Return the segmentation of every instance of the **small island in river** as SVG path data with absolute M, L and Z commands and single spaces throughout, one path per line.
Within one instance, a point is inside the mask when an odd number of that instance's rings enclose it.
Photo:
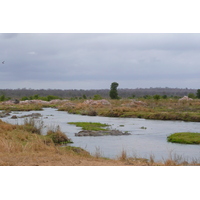
M 110 125 L 106 124 L 98 123 L 88 122 L 68 122 L 68 124 L 72 124 L 77 126 L 78 127 L 82 127 L 82 131 L 80 131 L 77 133 L 75 133 L 75 136 L 102 136 L 111 135 L 115 136 L 126 135 L 130 135 L 130 133 L 128 132 L 124 132 L 117 130 L 111 130 L 107 128 L 102 128 Z

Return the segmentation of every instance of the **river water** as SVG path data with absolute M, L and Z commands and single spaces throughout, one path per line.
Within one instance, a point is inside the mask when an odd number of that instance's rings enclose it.
M 155 120 L 150 120 L 135 118 L 116 118 L 110 117 L 90 116 L 86 116 L 70 114 L 64 111 L 57 111 L 57 109 L 47 108 L 42 111 L 18 112 L 12 112 L 10 116 L 1 119 L 4 121 L 14 124 L 23 124 L 24 120 L 23 118 L 11 119 L 12 115 L 20 116 L 35 113 L 41 113 L 42 117 L 38 120 L 42 120 L 47 127 L 54 127 L 59 125 L 62 131 L 74 142 L 71 146 L 77 146 L 89 151 L 92 155 L 99 154 L 104 157 L 111 158 L 118 158 L 123 150 L 126 151 L 127 155 L 133 157 L 140 157 L 149 159 L 151 155 L 155 161 L 162 161 L 171 158 L 185 160 L 189 162 L 195 160 L 200 161 L 200 145 L 176 144 L 167 142 L 167 136 L 176 132 L 200 132 L 200 123 L 196 122 L 171 121 Z M 82 128 L 67 124 L 69 122 L 96 122 L 105 123 L 111 125 L 110 128 L 130 132 L 131 135 L 118 136 L 80 137 L 76 137 L 75 133 L 79 132 Z

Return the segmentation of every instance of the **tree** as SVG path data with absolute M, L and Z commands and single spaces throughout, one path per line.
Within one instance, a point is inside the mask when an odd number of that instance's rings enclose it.
M 0 96 L 0 101 L 5 101 L 5 99 L 6 99 L 4 94 Z
M 190 98 L 195 99 L 195 94 L 193 93 L 189 93 L 188 96 Z
M 167 99 L 167 95 L 166 94 L 162 96 L 163 99 Z
M 109 94 L 111 99 L 119 99 L 118 92 L 117 93 L 117 88 L 119 84 L 117 82 L 113 82 L 111 85 L 110 92 Z
M 198 89 L 196 95 L 199 100 L 200 98 L 200 89 Z
M 87 99 L 87 97 L 84 93 L 83 95 L 83 99 Z
M 161 98 L 160 95 L 157 94 L 152 97 L 156 100 L 159 100 Z

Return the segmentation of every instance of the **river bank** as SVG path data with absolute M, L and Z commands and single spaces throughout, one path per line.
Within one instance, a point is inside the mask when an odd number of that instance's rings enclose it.
M 131 118 L 139 118 L 161 120 L 176 120 L 196 122 L 200 122 L 200 99 L 181 98 L 183 99 L 146 99 L 142 98 L 140 99 L 128 99 L 112 100 L 108 99 L 96 100 L 59 100 L 53 100 L 48 102 L 39 100 L 32 100 L 20 101 L 17 103 L 10 101 L 0 103 L 0 109 L 8 113 L 11 111 L 20 111 L 41 110 L 45 107 L 52 107 L 56 108 L 60 111 L 66 111 L 73 114 L 76 114 L 92 116 L 118 117 Z M 4 117 L 3 113 L 0 113 L 0 117 Z

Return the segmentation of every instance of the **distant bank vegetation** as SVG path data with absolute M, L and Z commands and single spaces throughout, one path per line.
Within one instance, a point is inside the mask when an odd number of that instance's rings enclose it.
M 46 100 L 48 101 L 56 98 L 59 99 L 65 98 L 78 99 L 90 99 L 94 98 L 94 96 L 99 99 L 104 98 L 110 98 L 109 94 L 110 90 L 109 89 L 105 89 L 95 90 L 94 89 L 88 90 L 84 90 L 80 89 L 80 90 L 73 89 L 69 90 L 53 89 L 29 89 L 24 88 L 20 89 L 0 89 L 0 101 L 2 101 L 16 98 L 24 100 L 29 99 L 39 99 L 44 98 L 41 100 Z M 195 98 L 197 93 L 197 89 L 190 89 L 184 88 L 186 89 L 174 88 L 147 88 L 125 89 L 120 89 L 120 87 L 117 91 L 119 96 L 119 98 L 136 98 L 140 97 L 149 98 L 155 98 L 155 99 L 172 97 L 175 98 L 179 98 L 184 96 L 188 96 L 191 98 Z

